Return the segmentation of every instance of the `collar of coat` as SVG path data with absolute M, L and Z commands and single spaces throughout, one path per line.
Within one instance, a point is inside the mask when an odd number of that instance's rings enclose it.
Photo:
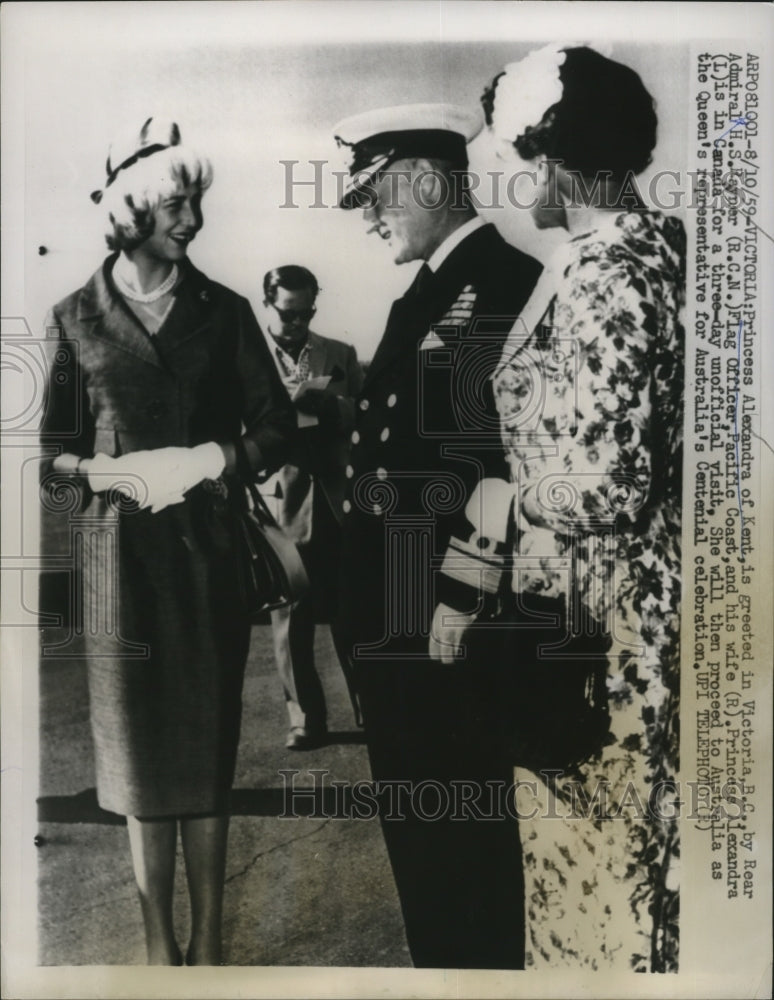
M 187 259 L 179 264 L 183 277 L 175 292 L 175 301 L 160 330 L 151 336 L 117 291 L 110 274 L 118 254 L 113 254 L 107 258 L 82 289 L 78 297 L 76 318 L 79 322 L 90 329 L 95 337 L 109 341 L 116 347 L 159 367 L 165 367 L 164 356 L 174 352 L 209 324 L 212 310 L 218 297 L 219 286 L 212 282 Z

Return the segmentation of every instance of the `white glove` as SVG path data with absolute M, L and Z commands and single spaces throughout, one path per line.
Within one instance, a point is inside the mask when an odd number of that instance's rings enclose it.
M 158 485 L 162 493 L 183 494 L 205 479 L 217 479 L 225 467 L 225 455 L 220 447 L 214 441 L 191 448 L 172 447 L 134 453 L 126 457 L 127 459 L 142 458 L 153 487 L 157 485 L 154 475 L 159 477 Z
M 465 508 L 465 517 L 472 524 L 478 535 L 503 542 L 506 538 L 509 510 L 514 497 L 515 488 L 513 484 L 498 478 L 484 478 L 477 483 Z
M 182 449 L 185 453 L 180 462 L 181 478 L 189 484 L 183 488 L 188 489 L 205 479 L 215 480 L 220 476 L 225 467 L 226 461 L 224 453 L 220 446 L 214 442 L 209 442 L 190 449 Z
M 116 490 L 128 498 L 136 501 L 141 510 L 150 507 L 155 513 L 172 503 L 182 502 L 182 491 L 168 479 L 169 470 L 176 464 L 178 452 L 184 452 L 189 449 L 170 448 L 135 452 L 115 458 L 99 453 L 89 463 L 87 476 L 91 489 L 97 493 L 109 490 Z
M 476 622 L 478 615 L 474 613 L 462 613 L 440 602 L 435 611 L 429 641 L 429 657 L 434 660 L 439 660 L 444 664 L 453 664 L 462 655 L 463 641 L 464 634 L 468 627 Z
M 207 478 L 216 479 L 225 468 L 225 457 L 221 448 L 214 441 L 192 448 L 171 447 L 135 452 L 114 459 L 99 452 L 89 465 L 88 474 L 89 485 L 94 492 L 116 489 L 137 502 L 141 510 L 150 507 L 154 514 L 172 504 L 183 502 L 183 493 Z

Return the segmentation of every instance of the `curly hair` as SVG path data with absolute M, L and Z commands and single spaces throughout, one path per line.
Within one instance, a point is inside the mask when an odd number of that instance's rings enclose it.
M 653 99 L 635 71 L 586 47 L 564 49 L 566 58 L 559 71 L 563 91 L 561 100 L 546 109 L 540 121 L 528 127 L 521 135 L 513 137 L 513 144 L 522 159 L 531 160 L 540 155 L 562 162 L 565 168 L 587 177 L 607 171 L 616 180 L 641 173 L 649 164 L 656 144 L 657 118 Z M 500 73 L 480 97 L 487 123 L 492 123 L 498 81 L 504 74 Z
M 175 145 L 140 160 L 127 169 L 118 171 L 114 182 L 106 188 L 100 205 L 106 210 L 108 229 L 105 235 L 108 248 L 113 251 L 131 251 L 143 243 L 154 231 L 156 210 L 161 201 L 181 186 L 197 185 L 203 193 L 212 184 L 213 172 L 210 161 L 186 147 Z

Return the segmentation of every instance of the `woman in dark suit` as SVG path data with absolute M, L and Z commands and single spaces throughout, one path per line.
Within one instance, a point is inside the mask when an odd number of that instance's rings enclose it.
M 187 246 L 202 227 L 201 198 L 213 179 L 210 164 L 181 145 L 177 125 L 148 119 L 140 131 L 111 146 L 105 189 L 91 196 L 108 210 L 110 256 L 84 286 L 55 306 L 48 320 L 51 374 L 41 438 L 50 455 L 43 468 L 48 489 L 70 476 L 80 491 L 80 516 L 88 518 L 83 569 L 86 649 L 99 802 L 103 808 L 126 815 L 133 863 L 141 901 L 150 964 L 182 964 L 182 955 L 173 932 L 172 899 L 178 823 L 182 841 L 192 912 L 188 964 L 221 963 L 221 917 L 230 794 L 239 735 L 242 684 L 251 626 L 240 584 L 237 515 L 245 496 L 236 473 L 282 465 L 294 420 L 248 301 L 199 272 L 187 259 Z

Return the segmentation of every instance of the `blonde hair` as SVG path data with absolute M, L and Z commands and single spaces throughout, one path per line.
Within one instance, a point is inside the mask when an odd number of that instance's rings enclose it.
M 106 240 L 110 250 L 131 250 L 143 243 L 154 231 L 156 210 L 162 200 L 175 192 L 179 186 L 197 185 L 203 193 L 209 188 L 213 179 L 213 171 L 210 161 L 193 150 L 180 145 L 174 145 L 140 159 L 128 168 L 119 170 L 113 183 L 105 189 L 100 204 L 106 214 Z

